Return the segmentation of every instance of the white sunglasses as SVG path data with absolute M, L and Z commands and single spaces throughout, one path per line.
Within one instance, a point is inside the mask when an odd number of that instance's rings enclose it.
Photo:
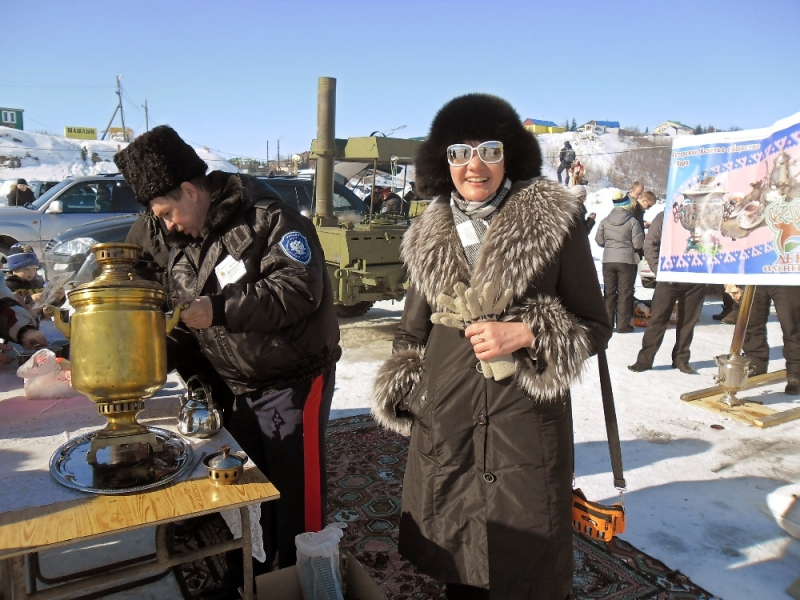
M 486 141 L 473 148 L 468 144 L 456 144 L 450 145 L 447 149 L 447 160 L 450 165 L 458 167 L 466 166 L 471 160 L 476 150 L 479 158 L 486 164 L 496 164 L 503 160 L 504 155 L 502 142 L 496 141 Z

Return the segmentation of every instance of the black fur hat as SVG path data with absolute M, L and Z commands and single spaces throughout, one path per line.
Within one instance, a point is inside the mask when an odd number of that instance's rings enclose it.
M 153 198 L 162 196 L 179 187 L 183 183 L 206 173 L 207 165 L 196 153 L 193 148 L 183 141 L 170 126 L 161 125 L 142 135 L 124 149 L 115 154 L 114 161 L 127 182 L 131 185 L 138 202 L 147 207 Z
M 423 197 L 448 196 L 454 188 L 445 152 L 449 145 L 469 141 L 501 141 L 504 147 L 506 175 L 514 182 L 527 180 L 541 174 L 541 153 L 535 137 L 525 129 L 519 116 L 507 101 L 492 95 L 475 93 L 458 97 L 450 101 L 439 110 L 432 123 L 429 135 L 415 156 L 416 186 Z

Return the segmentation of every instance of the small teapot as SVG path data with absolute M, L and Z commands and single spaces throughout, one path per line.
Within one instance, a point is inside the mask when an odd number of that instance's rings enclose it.
M 222 427 L 222 417 L 219 409 L 213 401 L 210 386 L 198 376 L 192 376 L 187 381 L 187 395 L 181 398 L 181 407 L 178 417 L 178 430 L 184 436 L 188 437 L 207 438 L 216 435 Z

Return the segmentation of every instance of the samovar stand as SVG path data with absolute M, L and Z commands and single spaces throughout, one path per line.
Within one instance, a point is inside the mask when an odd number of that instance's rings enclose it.
M 106 427 L 96 432 L 91 441 L 90 448 L 87 454 L 87 461 L 93 465 L 103 464 L 110 465 L 127 464 L 147 459 L 152 453 L 161 451 L 162 446 L 155 434 L 146 427 L 138 423 L 136 418 L 139 412 L 144 409 L 144 400 L 137 399 L 128 401 L 98 404 L 98 412 L 107 419 Z M 107 448 L 111 449 L 107 460 L 97 461 L 97 453 Z

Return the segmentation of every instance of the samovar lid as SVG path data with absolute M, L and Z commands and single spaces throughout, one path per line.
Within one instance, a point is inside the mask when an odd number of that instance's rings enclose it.
M 142 250 L 140 246 L 133 244 L 116 242 L 95 244 L 90 249 L 102 271 L 98 277 L 91 281 L 74 288 L 71 293 L 78 291 L 98 290 L 108 288 L 132 288 L 164 292 L 164 287 L 159 283 L 145 279 L 138 275 L 134 268 Z

